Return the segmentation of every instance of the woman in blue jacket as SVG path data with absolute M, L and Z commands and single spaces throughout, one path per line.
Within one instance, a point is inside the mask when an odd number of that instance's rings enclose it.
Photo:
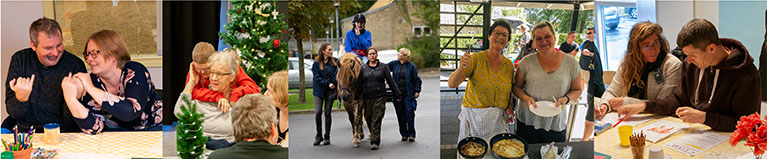
M 318 146 L 321 141 L 323 145 L 330 145 L 331 112 L 331 109 L 334 102 L 337 97 L 336 85 L 337 85 L 336 75 L 337 71 L 337 59 L 332 56 L 332 47 L 327 43 L 323 43 L 319 50 L 319 55 L 316 57 L 312 67 L 313 77 L 313 91 L 315 108 L 316 136 L 313 145 Z M 325 133 L 323 139 L 322 130 L 322 117 L 323 111 L 324 109 L 325 121 Z
M 406 48 L 400 48 L 398 56 L 398 60 L 393 60 L 387 64 L 390 69 L 391 67 L 392 76 L 400 91 L 402 94 L 403 99 L 399 101 L 394 100 L 394 104 L 398 120 L 400 133 L 402 137 L 400 141 L 408 141 L 412 142 L 415 141 L 415 135 L 414 120 L 416 107 L 417 103 L 415 99 L 419 97 L 421 90 L 422 81 L 418 75 L 418 71 L 415 65 L 411 62 L 409 62 L 410 50 Z

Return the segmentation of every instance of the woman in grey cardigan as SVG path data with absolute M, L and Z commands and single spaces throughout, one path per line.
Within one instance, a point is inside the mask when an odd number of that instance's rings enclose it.
M 213 150 L 231 146 L 235 141 L 232 124 L 231 108 L 227 106 L 217 107 L 220 105 L 216 102 L 202 102 L 198 100 L 191 100 L 192 92 L 199 79 L 194 73 L 190 67 L 190 75 L 185 87 L 178 99 L 174 110 L 174 114 L 181 114 L 180 106 L 184 104 L 183 99 L 185 97 L 197 105 L 197 112 L 204 114 L 203 121 L 203 135 L 209 137 L 208 143 L 206 143 L 206 147 Z M 237 57 L 233 52 L 216 52 L 209 57 L 210 69 L 210 83 L 209 88 L 214 91 L 221 92 L 228 100 L 239 68 Z M 236 104 L 231 102 L 230 107 Z
M 674 89 L 678 84 L 681 78 L 681 61 L 669 53 L 669 48 L 667 40 L 662 35 L 662 30 L 661 26 L 655 23 L 645 21 L 635 24 L 630 33 L 627 52 L 607 91 L 603 95 L 601 100 L 595 109 L 595 117 L 600 120 L 605 114 L 622 105 L 637 103 L 646 100 L 666 98 L 671 95 Z

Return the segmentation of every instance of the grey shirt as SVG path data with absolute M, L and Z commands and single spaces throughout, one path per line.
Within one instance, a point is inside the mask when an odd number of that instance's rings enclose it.
M 190 100 L 194 103 L 196 103 L 198 112 L 204 114 L 202 126 L 203 126 L 203 135 L 211 137 L 213 139 L 224 139 L 231 143 L 235 142 L 235 139 L 233 135 L 233 131 L 231 113 L 235 108 L 231 108 L 227 113 L 223 113 L 217 106 L 218 102 L 203 102 L 196 100 Z M 179 97 L 176 103 L 174 110 L 174 114 L 178 114 L 181 113 L 181 107 L 184 103 L 182 98 L 185 97 L 189 99 L 192 98 L 190 94 L 184 94 L 182 93 Z
M 563 56 L 562 62 L 557 70 L 552 73 L 546 73 L 541 66 L 537 57 L 538 52 L 524 57 L 520 62 L 518 66 L 518 71 L 524 75 L 524 79 L 518 80 L 516 82 L 523 82 L 523 89 L 525 93 L 535 99 L 535 101 L 553 101 L 552 97 L 563 97 L 571 88 L 571 84 L 580 73 L 580 69 L 577 61 L 571 56 Z M 551 117 L 543 117 L 533 114 L 524 104 L 516 108 L 518 120 L 537 129 L 543 129 L 547 131 L 562 131 L 566 129 L 566 112 L 562 111 L 558 115 Z

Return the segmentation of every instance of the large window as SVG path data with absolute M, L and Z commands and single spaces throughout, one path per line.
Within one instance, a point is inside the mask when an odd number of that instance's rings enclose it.
M 131 55 L 131 59 L 137 61 L 141 62 L 148 67 L 162 67 L 161 40 L 161 32 L 158 23 L 161 13 L 161 3 L 149 1 L 55 1 L 53 2 L 44 2 L 44 13 L 47 17 L 55 19 L 62 26 L 64 48 L 68 51 L 80 57 L 88 37 L 93 33 L 103 29 L 110 29 L 118 32 L 127 45 Z
M 603 69 L 616 71 L 625 54 L 629 37 L 629 33 L 633 25 L 638 22 L 637 17 L 637 10 L 635 6 L 625 6 L 605 5 L 597 6 L 598 12 L 598 16 L 601 21 L 601 25 L 598 25 L 598 41 L 602 41 L 597 44 L 603 45 L 599 47 L 602 58 Z

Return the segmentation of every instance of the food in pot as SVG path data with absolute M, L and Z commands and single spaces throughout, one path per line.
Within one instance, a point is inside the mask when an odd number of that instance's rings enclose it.
M 475 142 L 469 142 L 464 145 L 460 147 L 460 153 L 466 156 L 474 157 L 475 156 L 479 156 L 485 153 L 485 149 L 484 146 L 479 143 Z
M 521 157 L 521 156 L 525 155 L 524 143 L 519 140 L 515 139 L 502 139 L 493 144 L 493 152 L 494 152 L 499 155 L 504 157 L 511 158 Z

